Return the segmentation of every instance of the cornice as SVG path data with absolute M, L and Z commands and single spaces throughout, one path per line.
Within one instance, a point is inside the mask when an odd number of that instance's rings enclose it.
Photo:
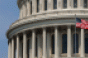
M 12 36 L 13 34 L 12 33 L 14 33 L 14 34 L 17 32 L 18 34 L 20 31 L 23 32 L 22 30 L 19 30 L 14 32 L 13 30 L 17 30 L 18 29 L 28 30 L 30 29 L 32 30 L 36 28 L 43 28 L 43 27 L 48 27 L 48 26 L 56 26 L 56 25 L 67 25 L 70 24 L 70 23 L 68 23 L 66 24 L 66 23 L 64 23 L 65 21 L 64 21 L 60 19 L 60 21 L 58 21 L 59 19 L 53 19 L 53 20 L 48 19 L 48 20 L 36 21 L 36 22 L 29 23 L 29 22 L 20 25 L 18 25 L 12 28 L 8 29 L 7 33 L 6 33 L 6 35 L 8 39 L 12 37 L 8 37 L 8 36 Z M 66 22 L 74 22 L 74 20 L 71 19 L 63 19 L 66 20 Z M 62 24 L 60 24 L 62 22 Z M 36 25 L 38 23 L 38 25 Z M 62 21 L 60 22 L 60 21 Z M 58 23 L 60 23 L 58 24 Z M 34 25 L 34 24 L 36 24 Z M 68 20 L 69 20 L 69 21 Z M 71 21 L 72 20 L 72 21 Z M 57 22 L 57 23 L 56 23 Z M 51 24 L 52 23 L 52 24 Z M 55 23 L 55 24 L 54 24 Z M 71 23 L 72 24 L 72 23 Z M 25 28 L 25 29 L 24 29 Z

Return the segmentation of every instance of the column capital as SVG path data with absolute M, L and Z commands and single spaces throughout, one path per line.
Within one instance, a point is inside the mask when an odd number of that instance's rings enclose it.
M 43 29 L 46 29 L 46 27 L 43 27 Z
M 26 31 L 24 31 L 23 34 L 26 34 Z
M 35 28 L 34 30 L 33 28 L 32 32 L 36 32 Z
M 71 27 L 71 25 L 67 25 L 67 27 Z

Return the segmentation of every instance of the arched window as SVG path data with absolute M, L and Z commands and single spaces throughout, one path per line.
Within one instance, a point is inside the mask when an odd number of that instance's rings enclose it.
M 67 0 L 63 0 L 63 8 L 67 8 Z
M 47 0 L 45 0 L 45 10 L 47 10 Z
M 84 8 L 87 8 L 87 0 L 84 0 Z
M 39 12 L 39 0 L 37 0 L 37 12 Z
M 85 35 L 85 53 L 88 53 L 88 33 L 86 34 Z
M 77 8 L 77 0 L 74 0 L 74 8 Z
M 78 41 L 78 34 L 74 34 L 73 37 L 73 53 L 78 53 L 78 46 L 79 48 Z M 75 36 L 76 36 L 76 37 L 75 38 Z
M 52 50 L 52 54 L 55 54 L 55 38 L 53 34 L 52 37 L 51 44 Z
M 67 53 L 67 34 L 63 34 L 62 37 L 62 53 Z
M 57 9 L 57 0 L 53 0 L 53 8 L 56 9 Z

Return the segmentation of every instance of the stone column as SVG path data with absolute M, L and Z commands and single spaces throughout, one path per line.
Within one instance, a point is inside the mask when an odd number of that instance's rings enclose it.
M 10 58 L 12 58 L 12 40 L 11 38 L 10 45 Z
M 85 41 L 84 33 L 84 29 L 81 29 L 81 52 L 80 56 L 83 57 L 85 57 L 85 47 L 84 44 L 85 46 L 84 39 Z
M 66 26 L 68 27 L 67 30 L 67 45 L 68 43 L 67 48 L 67 57 L 71 57 L 72 52 L 70 51 L 72 51 L 71 44 L 72 46 L 71 41 L 71 26 Z
M 52 10 L 53 8 L 53 0 L 47 0 L 47 8 L 48 10 Z
M 38 58 L 41 58 L 42 56 L 42 44 L 41 39 L 42 41 L 42 35 L 39 34 L 37 35 L 38 43 L 37 47 L 38 45 L 37 49 L 38 47 Z
M 47 33 L 47 58 L 51 58 L 51 34 L 49 33 Z
M 12 38 L 12 58 L 16 57 L 14 55 L 14 38 Z
M 58 10 L 63 8 L 63 0 L 57 0 L 57 8 Z
M 84 0 L 77 0 L 78 8 L 79 9 L 84 7 Z
M 22 7 L 20 7 L 20 15 L 19 13 L 20 17 L 19 15 L 20 19 L 22 19 Z
M 27 15 L 28 17 L 31 13 L 31 12 L 30 9 L 31 11 L 30 7 L 31 9 L 30 3 L 31 2 L 27 0 Z
M 32 37 L 30 37 L 29 40 L 29 58 L 32 58 Z
M 26 2 L 24 2 L 23 5 L 23 17 L 26 17 L 27 13 L 27 11 L 26 13 L 27 9 L 26 5 L 27 7 Z
M 36 38 L 35 30 L 33 30 L 32 33 L 32 58 L 35 58 L 35 44 L 36 40 L 35 42 Z
M 44 10 L 44 0 L 40 0 L 39 3 L 39 8 L 40 12 L 43 12 Z
M 32 14 L 35 14 L 37 11 L 37 0 L 32 0 Z
M 60 37 L 60 32 L 58 31 L 58 27 L 56 25 L 55 30 L 55 58 L 60 58 L 61 49 L 59 48 L 61 48 L 60 43 L 61 45 L 60 40 L 61 42 Z
M 67 0 L 67 8 L 70 9 L 71 9 L 71 4 L 72 0 Z
M 16 42 L 17 44 L 16 43 L 17 48 L 16 46 L 17 50 L 17 57 L 15 58 L 19 58 L 19 47 L 20 49 L 19 45 L 20 39 L 19 41 L 19 37 L 18 34 L 16 40 L 18 41 Z
M 71 8 L 74 8 L 74 0 L 71 0 Z
M 79 54 L 81 54 L 81 39 L 80 41 L 81 37 L 81 29 L 79 33 L 78 32 L 79 36 Z
M 23 51 L 23 47 L 22 49 L 23 46 L 21 45 L 23 45 L 21 40 L 20 39 L 19 48 L 20 46 L 19 53 L 19 58 L 22 58 L 23 56 L 23 52 L 22 54 Z
M 43 58 L 46 58 L 46 28 L 43 28 Z
M 27 58 L 27 37 L 25 31 L 23 34 L 23 58 Z
M 10 58 L 10 40 L 8 40 L 8 58 Z

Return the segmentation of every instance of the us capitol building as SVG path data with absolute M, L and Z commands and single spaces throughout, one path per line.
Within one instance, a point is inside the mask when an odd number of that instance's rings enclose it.
M 75 19 L 77 16 L 77 18 L 81 18 L 87 20 L 88 20 L 88 0 L 17 0 L 17 3 L 20 11 L 19 18 L 18 20 L 13 23 L 12 24 L 9 28 L 9 29 L 6 34 L 6 35 L 8 39 L 8 58 L 76 58 L 74 57 L 83 58 L 88 58 L 88 30 L 86 30 L 78 28 L 75 27 L 76 22 Z M 76 13 L 76 16 L 75 15 Z

